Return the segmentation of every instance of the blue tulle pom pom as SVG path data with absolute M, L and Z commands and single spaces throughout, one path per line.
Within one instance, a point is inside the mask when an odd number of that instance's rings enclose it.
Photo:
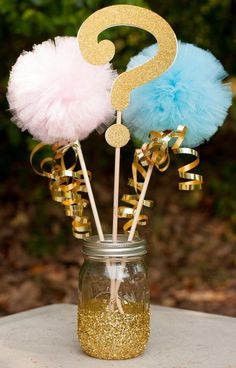
M 193 45 L 183 43 L 179 41 L 177 57 L 174 63 L 169 70 L 159 77 L 132 91 L 129 107 L 123 112 L 124 123 L 129 129 L 133 137 L 139 141 L 144 142 L 148 142 L 148 135 L 151 130 L 160 131 L 169 129 L 174 131 L 180 124 L 189 127 L 183 144 L 188 147 L 195 147 L 209 139 L 223 123 L 231 104 L 232 96 L 231 90 L 228 84 L 223 84 L 222 81 L 227 75 L 222 65 L 211 53 Z M 156 44 L 145 49 L 136 56 L 131 59 L 127 67 L 128 70 L 137 66 L 143 64 L 156 54 L 157 46 Z

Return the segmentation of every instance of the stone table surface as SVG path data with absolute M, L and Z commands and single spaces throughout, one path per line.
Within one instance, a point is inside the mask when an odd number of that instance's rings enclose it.
M 147 368 L 236 368 L 236 318 L 225 317 L 202 313 L 155 306 L 152 306 L 151 331 L 150 341 L 144 354 L 137 358 L 123 361 L 107 361 L 94 359 L 87 356 L 81 351 L 77 341 L 76 332 L 76 305 L 56 304 L 1 318 L 0 323 L 0 368 L 117 368 L 128 367 L 136 368 L 140 367 Z

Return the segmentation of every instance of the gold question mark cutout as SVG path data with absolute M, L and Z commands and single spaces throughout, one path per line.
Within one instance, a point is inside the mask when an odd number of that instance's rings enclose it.
M 114 5 L 103 8 L 97 11 L 87 18 L 81 26 L 78 33 L 78 40 L 82 54 L 85 60 L 92 64 L 99 65 L 107 63 L 111 61 L 115 54 L 115 46 L 111 41 L 107 40 L 98 41 L 98 37 L 100 33 L 109 28 L 122 25 L 140 28 L 147 31 L 156 38 L 158 45 L 157 54 L 147 62 L 121 74 L 117 77 L 113 84 L 111 96 L 112 105 L 116 111 L 123 111 L 128 105 L 130 92 L 135 88 L 158 77 L 168 69 L 175 59 L 177 48 L 177 40 L 174 32 L 168 23 L 162 17 L 150 10 L 141 7 L 130 5 Z

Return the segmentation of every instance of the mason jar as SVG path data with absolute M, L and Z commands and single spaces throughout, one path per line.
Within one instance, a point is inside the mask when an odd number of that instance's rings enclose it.
M 85 260 L 80 272 L 79 281 L 78 329 L 78 337 L 82 348 L 87 354 L 96 358 L 105 359 L 126 359 L 135 357 L 141 354 L 144 350 L 148 340 L 150 329 L 149 296 L 149 291 L 147 269 L 145 262 L 146 247 L 144 241 L 138 238 L 128 243 L 126 235 L 118 235 L 117 242 L 113 243 L 111 235 L 106 235 L 103 242 L 99 241 L 98 236 L 92 236 L 83 242 L 83 252 Z

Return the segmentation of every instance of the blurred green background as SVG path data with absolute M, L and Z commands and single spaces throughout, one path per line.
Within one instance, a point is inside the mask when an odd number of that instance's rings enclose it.
M 55 36 L 69 35 L 76 36 L 79 26 L 93 12 L 108 5 L 124 3 L 142 6 L 154 10 L 168 21 L 180 39 L 210 50 L 224 65 L 235 93 L 235 56 L 236 30 L 235 26 L 236 4 L 234 0 L 195 0 L 135 1 L 65 0 L 54 1 L 46 0 L 0 0 L 0 64 L 0 166 L 1 170 L 0 193 L 0 314 L 8 314 L 49 303 L 77 301 L 77 273 L 82 261 L 80 245 L 72 236 L 70 220 L 64 217 L 62 208 L 51 200 L 47 181 L 37 176 L 32 172 L 29 162 L 29 154 L 35 143 L 27 133 L 23 133 L 11 123 L 6 98 L 6 90 L 10 70 L 22 50 L 30 50 L 33 45 Z M 203 192 L 183 193 L 178 191 L 177 163 L 173 160 L 173 164 L 166 174 L 154 173 L 148 194 L 155 202 L 155 208 L 149 212 L 150 221 L 147 227 L 139 232 L 148 240 L 151 290 L 152 301 L 165 305 L 201 310 L 236 316 L 236 159 L 235 143 L 236 137 L 236 109 L 234 104 L 224 125 L 211 141 L 198 148 L 202 159 L 200 169 L 204 177 L 204 188 Z M 114 151 L 105 144 L 104 137 L 94 134 L 83 143 L 88 167 L 93 173 L 93 185 L 105 231 L 109 233 L 111 226 L 113 158 Z M 143 31 L 126 27 L 118 27 L 105 32 L 105 36 L 116 43 L 115 67 L 122 73 L 131 56 L 153 42 L 152 37 Z M 121 193 L 128 193 L 126 184 L 134 147 L 130 143 L 122 152 Z

